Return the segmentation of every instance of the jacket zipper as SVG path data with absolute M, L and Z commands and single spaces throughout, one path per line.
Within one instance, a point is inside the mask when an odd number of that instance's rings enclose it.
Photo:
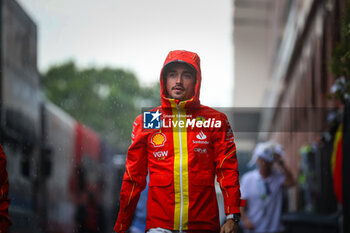
M 182 152 L 182 144 L 181 131 L 181 127 L 179 127 L 179 134 L 180 158 L 180 183 L 181 197 L 180 214 L 179 228 L 179 232 L 182 232 L 182 226 L 183 208 L 183 189 L 182 166 L 183 153 Z M 179 105 L 177 105 L 178 117 L 179 123 L 181 119 L 180 111 L 179 106 Z

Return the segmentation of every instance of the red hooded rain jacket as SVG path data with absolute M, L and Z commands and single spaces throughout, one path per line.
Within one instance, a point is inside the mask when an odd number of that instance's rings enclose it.
M 162 105 L 152 110 L 154 112 L 159 111 L 161 115 L 162 127 L 158 129 L 145 129 L 142 115 L 138 116 L 133 124 L 132 143 L 127 152 L 126 171 L 124 175 L 120 198 L 120 209 L 117 221 L 114 228 L 115 232 L 123 232 L 129 228 L 141 192 L 145 187 L 148 170 L 150 176 L 147 206 L 147 214 L 146 229 L 159 227 L 171 230 L 200 231 L 209 231 L 218 232 L 220 228 L 219 217 L 214 181 L 216 175 L 224 197 L 226 215 L 240 212 L 239 208 L 241 203 L 237 165 L 236 150 L 233 133 L 226 116 L 222 113 L 206 106 L 201 105 L 199 99 L 201 80 L 200 59 L 196 53 L 178 50 L 169 52 L 160 75 Z M 167 98 L 165 85 L 163 81 L 164 67 L 171 62 L 183 62 L 188 64 L 196 70 L 196 78 L 195 95 L 189 100 L 183 101 Z

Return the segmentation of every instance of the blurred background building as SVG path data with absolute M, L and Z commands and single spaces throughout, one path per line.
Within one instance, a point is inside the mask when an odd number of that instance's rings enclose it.
M 242 155 L 251 154 L 256 141 L 273 140 L 282 144 L 286 152 L 286 158 L 299 184 L 288 191 L 288 210 L 303 213 L 313 213 L 306 216 L 302 215 L 286 216 L 286 222 L 290 221 L 299 226 L 308 221 L 310 228 L 305 230 L 327 228 L 324 232 L 338 232 L 338 221 L 343 212 L 345 218 L 348 218 L 346 200 L 339 196 L 345 197 L 346 189 L 339 191 L 338 186 L 347 182 L 344 175 L 348 166 L 340 160 L 339 143 L 336 136 L 337 127 L 345 123 L 347 118 L 344 98 L 334 98 L 338 93 L 336 81 L 339 77 L 349 78 L 346 73 L 336 72 L 347 65 L 346 55 L 348 50 L 344 49 L 335 55 L 337 47 L 348 48 L 348 19 L 349 1 L 340 0 L 332 1 L 324 0 L 320 1 L 286 0 L 279 1 L 267 0 L 234 0 L 234 57 L 235 65 L 234 70 L 235 80 L 234 103 L 238 113 L 233 114 L 234 129 L 236 133 L 236 140 Z M 247 133 L 246 127 L 241 129 L 240 125 L 246 125 L 255 117 L 253 125 L 257 125 L 256 133 Z M 343 178 L 343 183 L 337 175 L 337 168 L 345 170 L 339 172 Z M 349 230 L 344 224 L 344 233 Z M 251 117 L 238 117 L 243 114 Z M 344 155 L 347 148 L 342 147 Z M 346 131 L 337 130 L 345 135 Z M 300 228 L 297 232 L 304 232 Z M 344 80 L 344 89 L 347 84 Z M 325 219 L 324 214 L 329 214 Z M 339 162 L 337 167 L 335 161 Z

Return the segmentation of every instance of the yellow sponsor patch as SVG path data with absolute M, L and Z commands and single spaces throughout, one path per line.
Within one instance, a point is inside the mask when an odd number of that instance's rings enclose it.
M 206 118 L 202 116 L 197 116 L 196 119 L 196 121 L 202 121 L 202 122 L 206 121 Z

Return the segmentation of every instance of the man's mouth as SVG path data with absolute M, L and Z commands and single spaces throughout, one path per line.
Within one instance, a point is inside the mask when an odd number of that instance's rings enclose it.
M 177 86 L 172 88 L 172 89 L 176 91 L 184 91 L 184 88 Z

